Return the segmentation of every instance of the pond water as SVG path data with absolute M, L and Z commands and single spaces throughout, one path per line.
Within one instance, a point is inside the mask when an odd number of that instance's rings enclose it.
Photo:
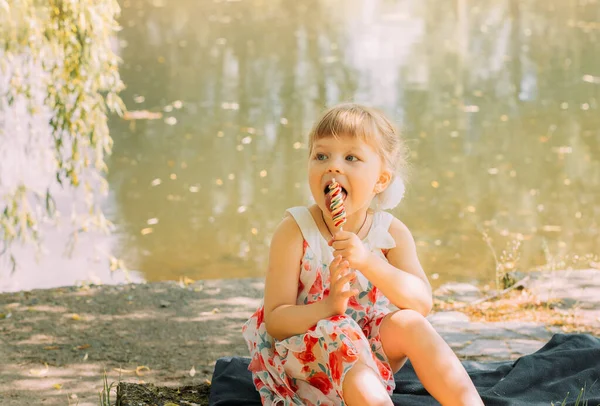
M 112 236 L 93 235 L 82 237 L 72 259 L 62 257 L 63 233 L 49 229 L 52 249 L 36 264 L 22 251 L 23 265 L 10 277 L 6 269 L 0 279 L 0 290 L 30 289 L 91 281 L 110 283 L 124 278 L 109 270 L 108 252 L 123 261 L 133 279 L 150 281 L 264 276 L 270 237 L 288 207 L 312 202 L 306 183 L 307 132 L 323 107 L 342 101 L 356 101 L 381 108 L 399 125 L 411 151 L 412 172 L 405 200 L 392 212 L 412 229 L 423 266 L 435 286 L 450 279 L 484 284 L 493 282 L 497 261 L 515 269 L 589 267 L 600 250 L 600 5 L 597 1 L 515 0 L 479 2 L 463 0 L 261 1 L 124 0 L 120 22 L 123 28 L 115 44 L 123 61 L 120 72 L 127 89 L 121 95 L 129 110 L 160 113 L 159 119 L 129 120 L 113 117 L 110 125 L 115 144 L 108 163 L 110 192 L 103 206 L 117 228 Z

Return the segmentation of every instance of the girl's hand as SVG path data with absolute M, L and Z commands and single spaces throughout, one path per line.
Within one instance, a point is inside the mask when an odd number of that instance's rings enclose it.
M 368 262 L 371 254 L 366 248 L 356 234 L 346 231 L 338 231 L 328 243 L 328 244 L 334 248 L 334 252 L 333 253 L 334 257 L 341 256 L 343 260 L 348 261 L 350 268 L 362 270 Z
M 349 270 L 349 265 L 347 261 L 343 261 L 341 256 L 336 256 L 329 266 L 330 278 L 330 291 L 328 296 L 323 299 L 328 309 L 332 311 L 335 314 L 344 315 L 348 305 L 348 301 L 350 297 L 359 293 L 357 289 L 351 289 L 349 282 L 355 278 L 355 273 Z

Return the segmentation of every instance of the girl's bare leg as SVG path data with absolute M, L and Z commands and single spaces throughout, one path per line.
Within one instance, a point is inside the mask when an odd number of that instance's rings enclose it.
M 482 401 L 466 371 L 452 350 L 426 319 L 418 312 L 406 309 L 397 311 L 385 317 L 380 328 L 380 335 L 383 349 L 387 356 L 393 369 L 400 367 L 406 356 L 409 358 L 421 383 L 432 396 L 444 406 L 470 406 L 483 405 Z
M 347 405 L 352 406 L 393 406 L 391 399 L 376 373 L 368 366 L 361 362 L 356 362 L 353 366 L 346 374 L 342 386 L 344 400 Z

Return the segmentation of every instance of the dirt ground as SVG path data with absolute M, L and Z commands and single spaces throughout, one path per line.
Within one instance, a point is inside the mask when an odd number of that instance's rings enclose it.
M 224 356 L 249 355 L 241 334 L 241 327 L 260 303 L 264 286 L 261 279 L 230 279 L 220 280 L 168 282 L 111 286 L 83 286 L 0 294 L 0 406 L 41 405 L 99 405 L 98 395 L 103 386 L 105 372 L 107 382 L 150 383 L 157 386 L 179 387 L 202 384 L 211 378 L 216 359 Z M 437 311 L 459 311 L 480 322 L 529 321 L 559 328 L 565 332 L 589 332 L 597 336 L 600 317 L 600 271 L 596 269 L 569 272 L 563 271 L 545 272 L 534 276 L 524 291 L 513 290 L 497 299 L 484 301 L 476 306 L 463 307 L 482 294 L 475 287 L 459 284 L 452 287 L 449 293 L 441 288 L 435 294 Z M 111 400 L 115 400 L 117 394 L 113 390 Z
M 115 286 L 69 287 L 54 289 L 0 294 L 0 397 L 2 406 L 31 405 L 99 405 L 98 394 L 101 390 L 105 370 L 108 383 L 122 381 L 137 383 L 148 382 L 157 385 L 173 386 L 196 385 L 210 379 L 216 358 L 232 355 L 248 355 L 241 334 L 241 325 L 258 306 L 263 288 L 262 281 L 254 279 L 205 281 L 188 284 L 171 282 Z M 113 391 L 111 401 L 116 397 Z

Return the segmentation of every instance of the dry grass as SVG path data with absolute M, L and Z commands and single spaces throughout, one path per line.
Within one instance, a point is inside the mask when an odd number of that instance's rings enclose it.
M 511 291 L 501 297 L 473 305 L 468 305 L 463 302 L 434 300 L 434 311 L 449 311 L 456 310 L 468 315 L 472 321 L 488 322 L 515 321 L 537 322 L 545 325 L 559 327 L 564 333 L 590 333 L 600 337 L 600 327 L 587 323 L 578 316 L 576 307 L 570 308 L 565 308 L 560 300 L 543 301 L 529 291 L 524 289 Z

